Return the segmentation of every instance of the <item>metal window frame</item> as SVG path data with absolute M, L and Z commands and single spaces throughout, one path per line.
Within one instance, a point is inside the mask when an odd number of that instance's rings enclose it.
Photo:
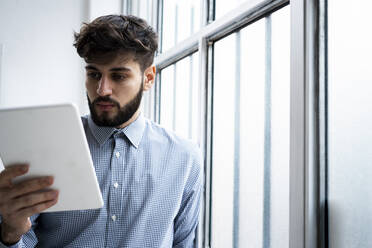
M 326 247 L 325 209 L 322 207 L 326 199 L 325 181 L 326 177 L 326 132 L 326 58 L 324 46 L 326 30 L 320 28 L 325 26 L 324 13 L 324 0 L 292 0 L 290 4 L 291 12 L 291 58 L 290 151 L 290 207 L 289 230 L 289 247 L 293 248 L 304 247 L 309 248 Z M 201 225 L 198 231 L 198 247 L 210 247 L 211 189 L 211 171 L 212 137 L 213 77 L 213 46 L 214 42 L 242 28 L 289 3 L 289 0 L 257 0 L 247 1 L 217 20 L 212 22 L 215 0 L 201 1 L 202 11 L 202 28 L 198 32 L 171 49 L 156 56 L 155 63 L 160 77 L 161 70 L 194 53 L 199 50 L 200 116 L 199 143 L 205 155 L 205 180 L 203 213 Z M 155 92 L 155 118 L 160 115 L 160 85 Z M 162 5 L 163 1 L 159 0 L 157 6 Z M 156 83 L 161 83 L 159 79 Z
M 317 239 L 319 248 L 329 248 L 328 229 L 328 155 L 328 44 L 327 40 L 328 34 L 328 11 L 327 0 L 319 0 L 318 4 L 318 20 L 319 32 L 318 36 L 319 62 L 318 66 L 319 70 L 319 100 L 318 110 L 319 116 L 319 151 L 318 155 L 319 159 L 319 178 L 317 183 L 319 187 L 318 204 L 319 219 L 317 233 L 318 234 Z
M 264 160 L 263 169 L 264 173 L 263 178 L 263 206 L 262 245 L 263 248 L 269 248 L 271 245 L 271 179 L 271 169 L 272 163 L 271 158 L 272 136 L 271 130 L 272 128 L 272 60 L 272 19 L 270 14 L 265 19 L 265 69 L 266 73 L 265 78 L 265 105 L 264 110 L 265 114 L 264 121 Z
M 291 84 L 290 157 L 290 219 L 289 244 L 291 248 L 303 247 L 308 248 L 327 247 L 326 210 L 324 206 L 326 202 L 327 136 L 327 121 L 326 116 L 327 112 L 326 73 L 326 17 L 324 0 L 291 0 Z
M 239 190 L 240 186 L 240 154 L 241 150 L 240 145 L 240 130 L 241 128 L 240 123 L 241 115 L 240 117 L 241 103 L 240 105 L 241 97 L 241 82 L 240 78 L 241 72 L 241 32 L 237 30 L 235 37 L 235 92 L 235 99 L 234 108 L 235 112 L 234 119 L 234 165 L 234 171 L 233 175 L 234 177 L 233 181 L 234 185 L 233 196 L 233 247 L 239 248 L 239 224 L 240 198 L 240 194 Z
M 199 41 L 202 39 L 206 39 L 208 43 L 214 42 L 228 35 L 257 20 L 279 8 L 289 3 L 289 0 L 250 0 L 240 5 L 222 17 L 210 23 L 203 27 L 196 33 L 191 36 L 187 39 L 180 42 L 174 47 L 160 54 L 156 57 L 154 62 L 158 70 L 161 70 L 170 65 L 173 64 L 197 51 L 199 47 Z
M 127 15 L 131 13 L 132 13 L 132 1 L 130 0 L 122 0 L 121 3 L 121 10 L 122 14 Z
M 155 58 L 155 65 L 159 71 L 198 51 L 200 60 L 200 75 L 201 109 L 200 118 L 201 116 L 199 143 L 205 155 L 205 185 L 204 192 L 203 213 L 201 217 L 201 224 L 198 230 L 198 234 L 197 241 L 198 247 L 211 247 L 211 207 L 212 203 L 211 190 L 212 184 L 211 180 L 212 168 L 211 163 L 213 122 L 212 118 L 213 98 L 212 94 L 213 90 L 213 46 L 214 42 L 265 16 L 288 3 L 288 1 L 249 1 L 239 6 L 217 21 L 211 21 L 211 15 L 214 8 L 210 5 L 215 2 L 211 0 L 207 5 L 205 1 L 202 1 L 201 6 L 203 6 L 202 12 L 204 23 L 211 23 L 206 26 L 202 27 L 200 31 L 195 34 L 172 49 L 166 51 Z

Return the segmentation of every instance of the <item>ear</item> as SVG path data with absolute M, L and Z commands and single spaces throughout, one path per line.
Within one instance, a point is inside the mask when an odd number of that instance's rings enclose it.
M 156 67 L 154 65 L 150 65 L 144 72 L 144 81 L 143 90 L 146 91 L 150 90 L 154 84 L 155 82 L 156 71 Z

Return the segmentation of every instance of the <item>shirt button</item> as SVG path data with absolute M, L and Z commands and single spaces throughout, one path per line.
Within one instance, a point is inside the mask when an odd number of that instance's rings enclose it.
M 116 182 L 113 184 L 114 188 L 118 188 L 119 184 Z
M 116 215 L 112 215 L 111 217 L 113 221 L 116 221 L 117 218 Z
M 118 152 L 116 152 L 115 155 L 118 159 L 120 157 L 120 153 Z

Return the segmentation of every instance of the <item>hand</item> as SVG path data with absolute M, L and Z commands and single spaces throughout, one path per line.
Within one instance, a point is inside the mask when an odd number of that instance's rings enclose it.
M 12 183 L 12 180 L 17 177 L 27 173 L 29 166 L 26 164 L 21 164 L 17 165 L 11 166 L 8 167 L 0 173 L 0 214 L 2 215 L 1 232 L 1 240 L 8 244 L 17 243 L 20 239 L 31 227 L 30 216 L 41 212 L 57 203 L 58 195 L 58 191 L 49 189 L 46 188 L 53 184 L 53 177 L 43 177 L 32 179 L 15 184 Z

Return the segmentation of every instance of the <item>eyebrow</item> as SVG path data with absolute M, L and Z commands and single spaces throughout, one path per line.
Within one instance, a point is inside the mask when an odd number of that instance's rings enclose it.
M 111 68 L 110 71 L 131 71 L 129 68 L 125 67 L 119 67 L 115 68 Z
M 116 68 L 111 68 L 110 71 L 118 72 L 123 71 L 129 72 L 132 70 L 126 67 L 114 67 Z M 88 70 L 94 70 L 98 71 L 99 70 L 95 67 L 91 65 L 88 65 L 84 67 Z

